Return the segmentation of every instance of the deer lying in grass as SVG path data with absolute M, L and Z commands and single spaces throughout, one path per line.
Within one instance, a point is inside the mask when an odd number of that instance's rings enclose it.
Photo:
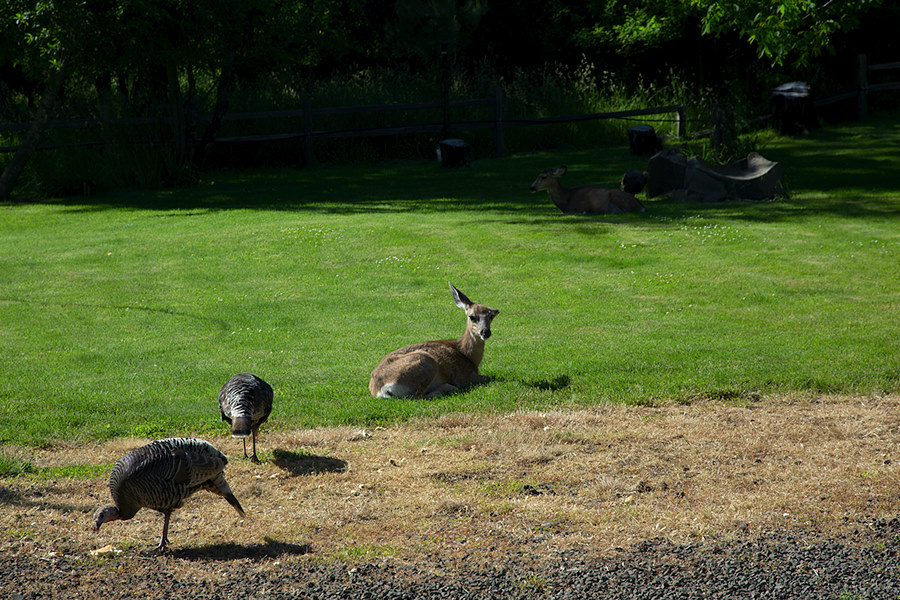
M 562 186 L 559 180 L 567 171 L 567 166 L 562 166 L 543 171 L 531 185 L 532 192 L 547 190 L 553 203 L 565 214 L 576 214 L 585 213 L 606 214 L 636 212 L 642 212 L 646 209 L 633 194 L 621 190 L 605 188 L 593 185 L 582 185 L 567 189 Z
M 490 324 L 500 311 L 473 302 L 450 283 L 450 287 L 456 305 L 465 311 L 467 318 L 465 331 L 460 338 L 451 340 L 429 341 L 404 347 L 390 353 L 382 359 L 371 375 L 369 390 L 374 397 L 384 398 L 395 397 L 433 397 L 452 392 L 462 387 L 486 382 L 487 378 L 479 374 L 478 369 L 483 357 L 485 341 L 491 334 Z

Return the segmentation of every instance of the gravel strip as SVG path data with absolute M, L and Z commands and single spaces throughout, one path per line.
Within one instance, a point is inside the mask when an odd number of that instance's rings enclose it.
M 63 598 L 130 598 L 253 599 L 313 599 L 340 598 L 351 600 L 504 599 L 546 598 L 559 600 L 597 598 L 664 600 L 687 599 L 794 599 L 878 600 L 900 598 L 900 520 L 861 522 L 856 530 L 837 538 L 808 532 L 776 532 L 729 541 L 710 541 L 689 545 L 674 545 L 664 540 L 649 540 L 606 559 L 587 560 L 567 555 L 554 564 L 534 568 L 518 563 L 483 569 L 460 567 L 437 558 L 422 564 L 315 565 L 305 560 L 278 561 L 277 557 L 239 558 L 197 556 L 184 549 L 166 557 L 130 555 L 92 560 L 76 557 L 34 557 L 25 552 L 0 556 L 0 591 L 11 600 Z

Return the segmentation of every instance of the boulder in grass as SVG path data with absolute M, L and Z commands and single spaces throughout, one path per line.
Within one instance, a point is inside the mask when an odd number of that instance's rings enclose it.
M 783 171 L 779 163 L 769 160 L 752 151 L 747 157 L 727 165 L 721 166 L 708 163 L 696 157 L 689 159 L 685 178 L 686 200 L 690 201 L 713 202 L 730 199 L 756 201 L 773 199 L 783 195 Z
M 779 163 L 768 160 L 753 151 L 745 158 L 727 165 L 715 165 L 698 157 L 686 158 L 684 154 L 674 149 L 667 149 L 656 154 L 649 160 L 646 190 L 648 197 L 669 195 L 676 199 L 697 202 L 715 202 L 727 200 L 765 200 L 777 198 L 783 194 L 783 171 Z
M 683 153 L 676 149 L 665 149 L 655 154 L 649 159 L 647 171 L 647 180 L 645 189 L 648 197 L 652 198 L 670 193 L 684 188 L 685 173 L 687 168 L 687 159 Z

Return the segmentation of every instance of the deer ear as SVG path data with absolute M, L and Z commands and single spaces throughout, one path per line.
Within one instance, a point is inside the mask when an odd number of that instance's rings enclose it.
M 563 165 L 553 169 L 553 176 L 557 177 L 561 177 L 566 174 L 567 170 L 567 166 Z
M 448 282 L 451 289 L 454 300 L 457 306 L 465 311 L 472 303 L 465 294 L 460 291 Z

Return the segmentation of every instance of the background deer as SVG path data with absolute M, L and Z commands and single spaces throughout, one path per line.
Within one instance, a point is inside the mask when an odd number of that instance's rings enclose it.
M 531 185 L 532 192 L 547 190 L 553 203 L 565 214 L 592 213 L 600 214 L 642 212 L 646 209 L 633 194 L 622 190 L 604 188 L 599 186 L 591 185 L 582 185 L 567 189 L 562 186 L 559 180 L 567 171 L 567 166 L 561 166 L 543 171 Z
M 474 303 L 450 283 L 450 287 L 456 305 L 465 311 L 467 318 L 465 331 L 460 338 L 451 340 L 429 341 L 404 347 L 390 353 L 382 359 L 371 375 L 369 389 L 372 395 L 379 398 L 400 397 L 432 397 L 455 391 L 462 387 L 487 381 L 486 377 L 479 374 L 478 369 L 483 357 L 485 340 L 491 336 L 490 324 L 500 310 Z

